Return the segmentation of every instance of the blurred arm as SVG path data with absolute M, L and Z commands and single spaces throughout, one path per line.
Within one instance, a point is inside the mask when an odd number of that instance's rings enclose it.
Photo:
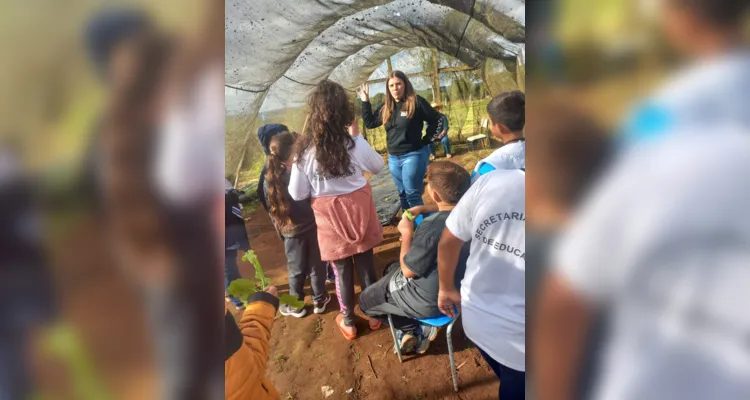
M 535 383 L 538 400 L 573 400 L 576 394 L 578 377 L 592 315 L 591 308 L 584 298 L 577 294 L 559 275 L 551 275 L 543 285 L 534 321 L 528 356 L 531 362 L 529 367 Z
M 265 292 L 260 292 L 253 295 L 250 299 L 248 305 L 238 325 L 229 313 L 225 314 L 225 329 L 227 353 L 225 357 L 225 389 L 228 396 L 237 393 L 249 395 L 246 391 L 248 386 L 247 382 L 260 393 L 260 387 L 264 379 L 269 350 L 269 342 L 271 330 L 279 303 L 277 298 Z

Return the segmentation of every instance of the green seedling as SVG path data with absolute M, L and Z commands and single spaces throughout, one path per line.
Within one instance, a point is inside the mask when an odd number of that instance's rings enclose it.
M 241 300 L 246 307 L 251 296 L 257 292 L 264 291 L 270 286 L 270 281 L 265 275 L 258 259 L 254 252 L 250 250 L 243 255 L 242 260 L 247 261 L 252 263 L 255 271 L 255 282 L 243 278 L 232 281 L 227 290 L 228 294 Z M 288 294 L 279 296 L 279 303 L 289 305 L 295 308 L 300 308 L 304 307 L 304 302 L 300 300 L 296 297 Z

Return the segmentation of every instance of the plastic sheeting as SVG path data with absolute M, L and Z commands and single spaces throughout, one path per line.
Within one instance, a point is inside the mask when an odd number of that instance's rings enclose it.
M 402 0 L 389 2 L 374 0 L 341 1 L 329 0 L 226 0 L 226 85 L 236 107 L 235 112 L 254 118 L 266 100 L 270 98 L 277 104 L 300 104 L 314 85 L 322 79 L 329 78 L 352 90 L 367 79 L 385 58 L 411 47 L 431 47 L 451 55 L 471 66 L 479 66 L 487 59 L 515 61 L 522 50 L 525 33 L 525 0 Z

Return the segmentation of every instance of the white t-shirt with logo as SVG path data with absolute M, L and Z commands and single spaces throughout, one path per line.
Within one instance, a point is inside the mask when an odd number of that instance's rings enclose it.
M 525 172 L 518 170 L 497 170 L 481 176 L 471 187 L 452 211 L 446 222 L 446 228 L 455 236 L 464 241 L 471 241 L 470 253 L 464 278 L 461 283 L 461 294 L 463 326 L 468 337 L 495 360 L 505 366 L 518 371 L 525 371 Z
M 315 149 L 312 148 L 306 152 L 301 163 L 295 162 L 292 167 L 289 187 L 289 192 L 292 198 L 297 201 L 312 197 L 313 198 L 343 195 L 357 191 L 367 184 L 367 179 L 363 174 L 364 170 L 374 175 L 379 173 L 384 168 L 384 161 L 382 156 L 376 152 L 362 136 L 358 135 L 354 138 L 354 147 L 349 152 L 351 159 L 350 171 L 346 175 L 334 177 L 321 175 L 318 170 L 319 166 L 315 156 Z
M 472 175 L 472 181 L 474 182 L 482 175 L 491 170 L 525 169 L 525 140 L 515 141 L 499 148 L 477 164 Z
M 683 400 L 716 399 L 729 400 L 750 399 L 750 188 L 750 135 L 744 130 L 713 125 L 710 129 L 700 129 L 635 145 L 618 160 L 577 215 L 568 233 L 561 238 L 554 260 L 557 274 L 582 296 L 592 302 L 610 305 L 612 324 L 595 392 L 594 399 L 641 400 L 679 399 Z

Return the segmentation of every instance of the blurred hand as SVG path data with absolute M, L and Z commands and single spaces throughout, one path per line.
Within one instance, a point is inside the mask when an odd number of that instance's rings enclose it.
M 422 206 L 416 206 L 414 207 L 413 207 L 408 210 L 415 218 L 424 212 L 424 207 Z
M 274 297 L 278 297 L 278 290 L 276 286 L 269 286 L 265 291 L 270 294 L 274 296 Z
M 359 92 L 360 99 L 364 102 L 370 101 L 369 100 L 369 84 L 365 83 L 360 86 L 358 93 Z
M 399 233 L 403 236 L 409 236 L 413 235 L 414 227 L 414 222 L 408 218 L 404 215 L 399 223 L 398 228 Z
M 448 131 L 443 131 L 438 137 L 438 139 L 441 139 L 446 136 L 447 132 Z
M 454 288 L 450 290 L 446 290 L 440 289 L 438 296 L 438 307 L 441 312 L 446 315 L 452 318 L 456 318 L 456 313 L 454 310 L 454 305 L 459 312 L 460 310 L 461 300 L 461 296 L 459 291 Z

